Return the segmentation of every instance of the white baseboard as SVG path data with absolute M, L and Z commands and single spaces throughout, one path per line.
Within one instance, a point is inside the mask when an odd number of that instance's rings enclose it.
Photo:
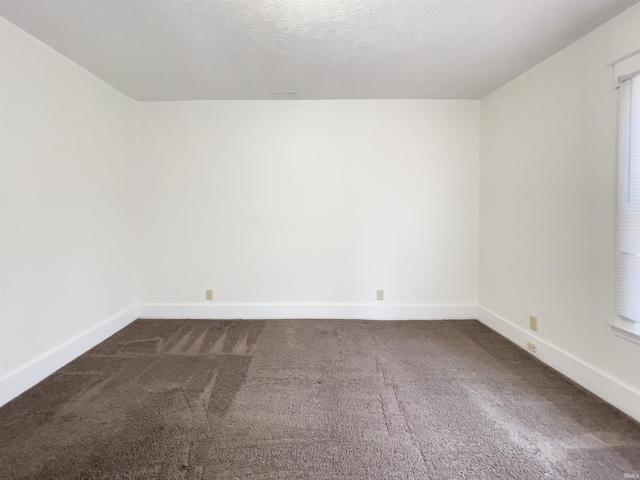
M 134 304 L 86 331 L 49 350 L 27 363 L 0 378 L 0 406 L 8 402 L 47 377 L 68 363 L 129 324 L 138 317 L 138 306 Z
M 441 305 L 419 304 L 146 304 L 139 304 L 139 318 L 174 319 L 332 319 L 404 320 L 465 319 L 477 319 L 477 305 Z
M 479 305 L 478 310 L 479 321 L 525 350 L 528 341 L 536 342 L 537 352 L 533 354 L 543 362 L 577 383 L 638 421 L 640 421 L 640 392 L 632 387 L 623 383 L 571 354 L 516 325 Z

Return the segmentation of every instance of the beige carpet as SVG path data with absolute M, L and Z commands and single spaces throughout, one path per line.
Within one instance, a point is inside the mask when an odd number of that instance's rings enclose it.
M 0 478 L 87 479 L 223 479 L 228 478 L 375 479 L 538 479 L 542 478 L 623 479 L 625 474 L 640 474 L 640 425 L 546 367 L 476 321 L 394 322 L 285 320 L 261 321 L 167 321 L 139 320 L 0 409 Z

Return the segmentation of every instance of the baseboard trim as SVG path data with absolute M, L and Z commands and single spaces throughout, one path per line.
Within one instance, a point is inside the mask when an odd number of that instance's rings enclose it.
M 138 317 L 138 305 L 132 305 L 86 331 L 53 348 L 0 378 L 0 407 L 35 385 L 65 365 L 129 324 Z
M 383 304 L 145 304 L 139 304 L 139 314 L 141 318 L 166 319 L 305 319 L 357 319 L 380 320 L 424 320 L 447 319 L 477 319 L 477 305 Z
M 478 317 L 479 321 L 525 350 L 528 341 L 534 341 L 537 347 L 537 352 L 533 354 L 544 363 L 548 365 L 622 411 L 636 420 L 640 422 L 640 392 L 629 385 L 623 383 L 571 354 L 516 325 L 506 319 L 479 305 L 478 310 Z

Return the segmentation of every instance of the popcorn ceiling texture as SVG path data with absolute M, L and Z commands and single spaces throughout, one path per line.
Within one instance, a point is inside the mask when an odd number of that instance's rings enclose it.
M 0 0 L 0 14 L 136 100 L 255 99 L 271 98 L 271 90 L 299 89 L 303 98 L 480 98 L 637 2 L 633 0 L 293 0 L 145 0 L 125 1 L 103 0 Z

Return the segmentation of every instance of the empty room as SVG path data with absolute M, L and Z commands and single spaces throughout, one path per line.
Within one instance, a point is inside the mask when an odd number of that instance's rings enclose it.
M 640 0 L 0 0 L 0 479 L 542 479 L 640 479 Z

